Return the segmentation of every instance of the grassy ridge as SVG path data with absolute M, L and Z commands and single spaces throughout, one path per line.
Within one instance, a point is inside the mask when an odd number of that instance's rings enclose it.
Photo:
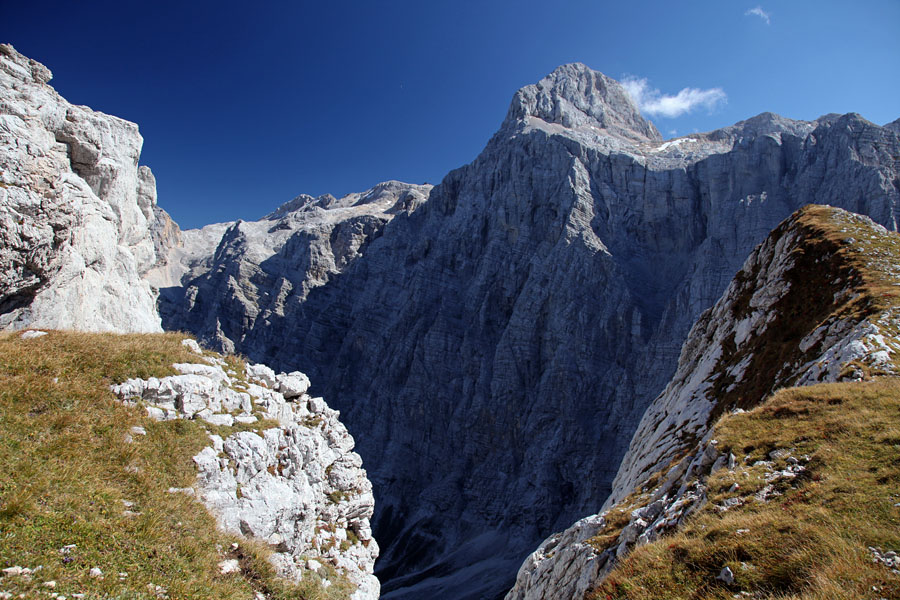
M 334 585 L 325 592 L 313 577 L 296 587 L 276 578 L 267 560 L 268 549 L 263 545 L 233 538 L 218 531 L 214 520 L 196 500 L 182 493 L 167 494 L 168 487 L 191 487 L 197 474 L 191 458 L 209 443 L 205 424 L 198 421 L 155 422 L 144 417 L 142 409 L 126 407 L 115 401 L 108 386 L 128 378 L 172 375 L 174 362 L 196 362 L 196 357 L 181 346 L 182 334 L 120 335 L 53 332 L 37 339 L 23 340 L 16 334 L 0 334 L 0 569 L 16 565 L 38 570 L 29 578 L 7 576 L 0 578 L 0 590 L 32 597 L 50 590 L 71 598 L 75 592 L 90 598 L 158 598 L 155 586 L 162 586 L 170 598 L 212 598 L 248 600 L 260 591 L 270 598 L 340 598 L 348 595 L 346 586 Z M 240 542 L 240 551 L 231 554 L 241 562 L 241 572 L 222 576 L 217 567 L 235 541 Z M 132 443 L 125 442 L 132 426 L 144 426 L 148 435 L 131 435 Z M 90 576 L 93 566 L 103 570 L 103 578 Z M 60 554 L 61 547 L 76 544 L 68 554 Z M 48 580 L 57 582 L 54 588 L 43 586 Z
M 869 546 L 900 550 L 900 427 L 900 379 L 882 378 L 870 382 L 821 385 L 783 390 L 750 412 L 722 417 L 713 434 L 721 450 L 736 454 L 739 466 L 733 471 L 723 469 L 709 478 L 710 501 L 680 531 L 636 549 L 618 565 L 592 596 L 596 599 L 688 599 L 741 597 L 810 600 L 857 598 L 900 598 L 900 575 L 873 561 Z M 778 484 L 778 495 L 763 503 L 753 497 L 766 485 L 765 471 L 786 467 L 785 458 L 776 458 L 774 466 L 755 465 L 780 448 L 795 457 L 806 455 L 810 458 L 802 477 Z M 734 496 L 745 503 L 722 513 L 714 506 Z M 730 586 L 716 578 L 724 567 L 730 568 L 736 580 Z

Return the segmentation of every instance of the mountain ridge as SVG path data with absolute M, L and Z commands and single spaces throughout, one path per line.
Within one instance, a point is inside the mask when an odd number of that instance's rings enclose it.
M 722 414 L 743 412 L 758 405 L 778 388 L 828 382 L 853 381 L 900 373 L 900 272 L 895 265 L 900 253 L 900 237 L 865 218 L 834 208 L 809 205 L 782 223 L 755 249 L 717 303 L 701 315 L 684 343 L 676 374 L 643 415 L 600 513 L 584 517 L 567 529 L 549 537 L 524 563 L 506 600 L 526 600 L 582 597 L 601 582 L 630 551 L 678 528 L 706 502 L 705 476 L 723 466 L 726 458 L 711 437 L 716 422 Z M 637 495 L 649 509 L 634 508 L 616 525 L 617 513 Z

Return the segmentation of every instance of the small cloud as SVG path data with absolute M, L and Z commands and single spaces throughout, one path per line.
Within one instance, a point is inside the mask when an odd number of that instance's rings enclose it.
M 651 116 L 659 116 L 673 118 L 702 107 L 710 111 L 720 104 L 727 102 L 727 96 L 722 88 L 713 88 L 704 90 L 693 88 L 684 88 L 675 95 L 664 95 L 658 90 L 649 86 L 646 78 L 627 77 L 622 81 L 622 85 L 641 111 Z
M 767 25 L 770 25 L 770 15 L 761 8 L 761 5 L 756 7 L 748 10 L 743 14 L 746 16 L 756 16 L 760 18 L 765 21 Z
M 677 130 L 675 129 L 671 129 L 667 132 L 672 136 L 677 136 Z

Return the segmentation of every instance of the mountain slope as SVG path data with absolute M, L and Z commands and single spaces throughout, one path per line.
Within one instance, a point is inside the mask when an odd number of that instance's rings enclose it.
M 589 598 L 622 600 L 684 598 L 790 598 L 800 600 L 828 598 L 900 598 L 900 561 L 895 558 L 900 547 L 900 496 L 896 493 L 900 477 L 897 461 L 900 437 L 900 379 L 890 377 L 867 382 L 831 384 L 781 390 L 752 412 L 725 416 L 713 429 L 719 452 L 738 456 L 732 469 L 725 465 L 707 478 L 708 500 L 680 530 L 651 544 L 640 546 L 619 563 Z
M 217 315 L 237 350 L 280 367 L 307 371 L 360 435 L 359 451 L 370 466 L 378 503 L 374 529 L 384 552 L 379 568 L 388 597 L 442 594 L 459 598 L 491 597 L 507 589 L 523 556 L 548 534 L 595 510 L 611 490 L 615 472 L 643 412 L 676 370 L 679 349 L 695 319 L 717 299 L 754 246 L 796 209 L 810 201 L 848 207 L 895 229 L 900 143 L 896 130 L 875 125 L 851 113 L 802 123 L 766 113 L 724 129 L 663 142 L 616 82 L 579 64 L 562 66 L 542 81 L 517 93 L 501 128 L 474 162 L 450 173 L 415 212 L 397 215 L 341 274 L 305 294 L 286 290 L 281 312 L 247 327 L 242 315 Z M 224 256 L 220 268 L 232 274 L 226 295 L 253 298 L 254 284 Z M 208 322 L 178 321 L 213 344 L 221 337 Z M 223 297 L 221 291 L 194 301 L 213 308 Z
M 735 456 L 757 455 L 761 443 L 734 428 L 733 440 L 727 448 L 712 427 L 721 415 L 754 407 L 775 390 L 783 387 L 900 374 L 900 237 L 867 219 L 832 207 L 807 206 L 780 225 L 750 256 L 720 300 L 697 321 L 683 347 L 678 370 L 669 385 L 648 408 L 634 436 L 602 514 L 584 518 L 570 528 L 547 539 L 523 565 L 509 599 L 565 598 L 580 597 L 599 583 L 632 548 L 649 542 L 685 523 L 688 517 L 703 507 L 714 485 L 705 479 L 727 464 L 733 472 Z M 740 494 L 716 488 L 722 513 L 764 488 L 739 481 Z M 897 400 L 886 394 L 884 410 Z M 779 446 L 765 443 L 763 455 Z M 792 480 L 805 467 L 782 477 Z M 799 391 L 793 397 L 816 397 Z M 852 482 L 853 474 L 843 474 L 844 481 Z M 813 447 L 823 440 L 812 435 Z M 806 453 L 791 449 L 796 456 Z

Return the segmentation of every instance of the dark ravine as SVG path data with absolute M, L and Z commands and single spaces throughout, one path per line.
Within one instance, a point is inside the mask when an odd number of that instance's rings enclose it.
M 321 245 L 324 238 L 297 233 L 290 251 L 273 251 L 254 264 L 253 241 L 232 228 L 215 251 L 214 269 L 196 269 L 178 283 L 191 291 L 190 303 L 164 304 L 165 326 L 186 327 L 214 346 L 236 350 L 282 369 L 298 368 L 310 374 L 320 393 L 341 410 L 373 480 L 376 494 L 375 534 L 384 551 L 379 567 L 387 597 L 490 598 L 509 589 L 522 558 L 550 533 L 597 509 L 611 490 L 611 482 L 644 409 L 674 373 L 680 347 L 693 321 L 719 296 L 749 253 L 777 224 L 805 203 L 831 204 L 864 214 L 893 231 L 900 192 L 900 139 L 897 122 L 880 128 L 855 114 L 825 116 L 813 122 L 796 121 L 766 113 L 727 128 L 664 142 L 616 82 L 580 64 L 562 66 L 538 84 L 519 90 L 501 127 L 475 162 L 451 172 L 429 197 L 360 238 L 352 259 L 331 270 L 326 282 L 308 289 L 290 278 L 298 257 Z M 191 304 L 200 302 L 215 318 L 191 319 Z

